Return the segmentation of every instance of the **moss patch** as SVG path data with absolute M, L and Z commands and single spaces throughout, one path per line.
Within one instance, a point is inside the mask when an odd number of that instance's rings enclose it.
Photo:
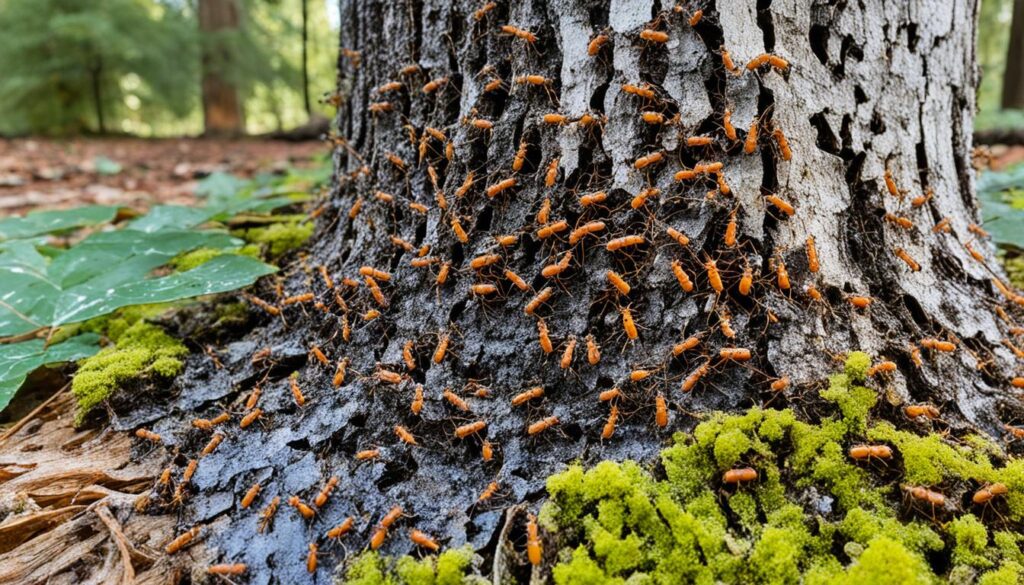
M 226 254 L 235 254 L 247 256 L 257 259 L 261 258 L 260 247 L 256 245 L 248 245 L 241 248 L 234 249 L 200 248 L 179 255 L 171 260 L 168 265 L 180 272 L 188 271 L 201 265 L 219 256 Z
M 268 249 L 270 256 L 275 257 L 302 246 L 311 236 L 315 227 L 312 222 L 295 220 L 291 221 L 276 223 L 263 227 L 238 230 L 232 234 L 244 239 L 249 242 L 264 246 Z
M 115 340 L 115 344 L 102 350 L 94 356 L 80 361 L 79 368 L 72 381 L 72 392 L 77 401 L 76 424 L 80 424 L 91 409 L 103 402 L 116 390 L 129 381 L 146 376 L 169 378 L 177 375 L 183 367 L 182 357 L 188 354 L 187 348 L 179 341 L 169 336 L 159 327 L 139 319 L 122 331 L 115 325 L 116 319 L 108 322 L 108 335 Z
M 464 585 L 479 582 L 473 576 L 467 576 L 474 554 L 470 546 L 446 550 L 437 555 L 428 555 L 419 560 L 409 556 L 404 556 L 395 560 L 386 559 L 374 551 L 363 552 L 353 560 L 346 571 L 344 582 L 353 585 Z

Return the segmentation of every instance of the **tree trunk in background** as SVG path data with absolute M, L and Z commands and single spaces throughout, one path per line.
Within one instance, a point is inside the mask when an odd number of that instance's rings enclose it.
M 408 528 L 434 534 L 446 547 L 471 543 L 491 564 L 505 507 L 542 497 L 545 478 L 569 462 L 632 458 L 650 463 L 676 431 L 693 428 L 699 413 L 771 403 L 813 417 L 816 394 L 844 351 L 860 350 L 897 363 L 876 416 L 896 419 L 901 403 L 933 402 L 954 427 L 973 423 L 994 434 L 1002 421 L 1022 415 L 1008 391 L 1015 356 L 1002 343 L 1008 327 L 993 314 L 995 262 L 990 245 L 968 229 L 978 219 L 970 157 L 974 103 L 976 2 L 814 5 L 801 0 L 709 2 L 695 28 L 689 12 L 660 11 L 651 0 L 503 2 L 477 21 L 481 1 L 342 1 L 336 189 L 322 215 L 310 255 L 280 277 L 284 296 L 314 292 L 323 307 L 296 307 L 225 351 L 223 368 L 179 377 L 184 407 L 243 396 L 255 382 L 262 386 L 263 427 L 223 444 L 196 476 L 187 525 L 212 522 L 258 480 L 263 494 L 312 498 L 331 474 L 343 478 L 339 493 L 310 526 L 295 514 L 279 512 L 272 531 L 257 535 L 255 513 L 234 517 L 207 537 L 207 545 L 279 582 L 312 582 L 303 565 L 308 543 L 349 516 L 360 519 L 345 542 L 350 551 L 364 546 L 382 515 L 397 504 L 409 515 L 381 549 L 385 554 L 409 553 Z M 600 439 L 608 408 L 596 395 L 614 386 L 626 395 L 614 437 Z M 712 175 L 678 183 L 673 174 L 702 162 L 721 162 L 730 193 L 719 192 Z M 569 229 L 543 239 L 537 215 L 550 199 L 550 226 L 564 220 Z M 787 71 L 743 66 L 767 51 L 788 60 Z M 957 351 L 943 353 L 913 348 L 923 337 L 955 341 Z M 391 278 L 374 277 L 385 302 L 376 301 L 360 266 L 386 271 Z M 668 427 L 655 426 L 655 401 L 661 394 L 671 405 Z M 722 348 L 748 348 L 753 359 L 739 364 L 720 358 Z M 276 368 L 259 370 L 248 358 L 267 345 Z M 465 439 L 454 438 L 455 427 L 486 420 L 486 430 Z M 500 498 L 481 506 L 476 499 L 492 480 L 501 484 Z M 508 23 L 537 35 L 532 45 L 499 31 Z M 287 376 L 295 370 L 307 404 L 297 409 Z M 539 385 L 545 396 L 512 407 L 511 397 Z M 646 25 L 668 33 L 664 45 L 638 38 Z M 344 558 L 338 550 L 322 547 L 322 573 Z M 548 286 L 553 294 L 530 316 L 523 307 Z M 527 426 L 554 415 L 559 424 L 531 437 Z M 640 235 L 645 243 L 609 252 L 610 241 Z M 796 207 L 789 217 L 765 202 L 771 193 Z M 576 241 L 569 232 L 591 221 L 606 226 Z M 623 84 L 650 85 L 654 100 L 623 92 Z M 614 270 L 632 286 L 623 296 L 606 279 Z M 684 293 L 671 263 L 683 268 L 695 287 Z M 673 346 L 695 335 L 700 345 L 673 357 Z M 587 46 L 601 30 L 610 38 L 594 57 Z M 661 192 L 635 208 L 633 197 L 653 185 Z M 811 271 L 806 245 L 814 237 L 820 269 Z M 661 113 L 672 125 L 645 124 L 643 111 Z M 723 68 L 722 45 L 742 70 L 734 74 Z M 743 152 L 753 121 L 759 130 L 752 155 Z M 329 356 L 329 367 L 307 357 L 313 344 Z M 722 128 L 727 109 L 739 136 L 732 142 Z M 720 294 L 704 266 L 713 259 L 722 282 Z M 733 213 L 738 226 L 736 246 L 724 243 Z M 342 359 L 349 374 L 339 389 L 331 383 Z M 661 152 L 664 160 L 638 170 L 636 160 Z M 546 279 L 542 268 L 567 260 L 563 273 Z M 552 352 L 541 350 L 539 323 L 550 332 Z M 888 170 L 904 196 L 890 195 L 883 178 Z M 623 320 L 627 308 L 639 332 L 629 340 Z M 787 158 L 772 131 L 783 131 L 793 152 Z M 600 361 L 588 362 L 588 338 L 600 345 Z M 413 433 L 417 447 L 398 440 L 398 424 Z M 792 288 L 781 291 L 777 269 L 784 263 Z M 583 207 L 583 195 L 606 192 L 604 202 Z M 517 184 L 491 197 L 484 190 L 511 179 Z M 688 148 L 685 138 L 711 136 L 711 145 Z M 707 369 L 689 392 L 681 391 L 682 380 Z M 442 395 L 446 388 L 468 403 L 466 412 Z M 379 458 L 357 462 L 356 452 L 379 448 Z M 755 281 L 748 295 L 739 286 L 748 267 Z M 548 79 L 542 87 L 515 81 L 533 74 Z M 542 116 L 564 114 L 571 124 L 545 124 Z M 387 384 L 381 369 L 403 374 L 401 384 Z M 484 438 L 495 447 L 492 462 L 480 457 Z M 850 305 L 857 294 L 874 300 L 866 310 Z M 544 186 L 553 159 L 558 159 L 555 185 Z M 322 264 L 337 288 L 330 290 L 315 268 Z M 784 393 L 769 389 L 782 376 L 792 381 Z M 425 402 L 417 415 L 410 409 L 421 386 Z M 629 379 L 637 368 L 655 372 L 638 383 Z M 895 254 L 900 249 L 921 266 L 917 272 Z M 526 280 L 526 292 L 512 284 L 508 270 Z M 689 237 L 687 246 L 667 234 L 669 227 Z M 517 243 L 501 248 L 498 235 L 515 235 Z M 403 88 L 385 93 L 375 89 L 394 80 Z M 585 114 L 603 120 L 585 127 L 578 122 Z M 916 208 L 911 201 L 927 193 L 935 195 Z M 480 129 L 472 120 L 490 120 L 493 130 Z M 574 340 L 569 369 L 560 365 Z M 949 233 L 932 229 L 948 219 Z M 484 89 L 500 78 L 502 90 Z
M 102 63 L 98 57 L 97 61 L 90 72 L 93 97 L 97 126 L 97 130 L 99 134 L 106 134 L 106 127 L 103 112 L 102 81 Z
M 301 35 L 302 49 L 301 53 L 302 85 L 304 105 L 307 116 L 311 116 L 312 112 L 309 91 L 308 56 L 308 0 L 301 0 L 302 22 Z
M 1004 109 L 1024 109 L 1024 0 L 1015 0 L 1010 35 L 1010 41 L 1008 46 L 1001 104 Z
M 237 89 L 223 74 L 230 66 L 231 51 L 217 38 L 217 34 L 237 30 L 240 26 L 240 8 L 237 0 L 199 0 L 198 12 L 200 31 L 204 34 L 202 90 L 202 98 L 204 117 L 204 135 L 239 135 L 244 133 L 244 113 Z

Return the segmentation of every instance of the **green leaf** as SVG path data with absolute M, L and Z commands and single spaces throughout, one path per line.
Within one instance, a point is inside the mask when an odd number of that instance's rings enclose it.
M 94 160 L 94 168 L 98 174 L 108 176 L 115 175 L 121 172 L 122 168 L 120 164 L 113 160 L 104 156 L 97 156 Z
M 997 243 L 1004 245 L 1010 245 L 1024 249 L 1024 211 L 1021 207 L 1020 188 L 1024 183 L 1024 164 L 1019 164 L 1003 171 L 990 171 L 982 174 L 977 183 L 978 196 L 981 206 L 984 228 L 990 232 Z
M 248 182 L 228 173 L 218 172 L 214 172 L 197 183 L 195 190 L 195 194 L 200 197 L 205 197 L 211 200 L 229 198 L 234 197 L 247 187 Z
M 93 205 L 64 210 L 42 211 L 32 212 L 23 217 L 12 217 L 0 220 L 0 241 L 14 239 L 20 239 L 83 227 L 102 224 L 112 221 L 116 215 L 118 207 Z
M 63 294 L 54 311 L 53 324 L 58 325 L 81 321 L 105 314 L 124 306 L 165 302 L 234 290 L 251 284 L 261 277 L 276 271 L 274 267 L 249 257 L 233 254 L 227 254 L 217 257 L 191 270 L 162 277 L 126 284 L 115 289 L 108 289 L 93 282 L 76 287 L 73 294 Z
M 240 198 L 212 201 L 202 208 L 172 205 L 156 206 L 147 214 L 131 222 L 128 227 L 134 230 L 149 232 L 154 232 L 171 228 L 183 229 L 194 228 L 212 220 L 223 221 L 239 213 L 246 212 L 267 213 L 277 208 L 291 204 L 300 199 L 289 197 L 275 197 L 266 199 L 254 198 Z
M 0 412 L 7 406 L 28 375 L 37 368 L 48 364 L 78 360 L 95 354 L 99 349 L 98 342 L 99 336 L 93 333 L 86 333 L 71 338 L 60 343 L 45 347 L 45 341 L 41 339 L 34 339 L 14 344 L 0 345 Z
M 78 244 L 49 258 L 40 254 L 32 242 L 14 240 L 0 245 L 0 337 L 22 334 L 38 328 L 84 320 L 133 304 L 170 301 L 213 292 L 222 292 L 250 284 L 258 277 L 273 271 L 273 267 L 248 258 L 221 267 L 222 272 L 193 275 L 196 270 L 152 279 L 153 270 L 166 264 L 177 255 L 198 248 L 224 249 L 241 246 L 241 241 L 221 232 L 164 230 L 152 233 L 123 229 L 117 231 L 94 233 Z M 199 286 L 184 279 L 185 275 L 211 278 L 210 282 Z M 221 265 L 205 268 L 210 271 Z

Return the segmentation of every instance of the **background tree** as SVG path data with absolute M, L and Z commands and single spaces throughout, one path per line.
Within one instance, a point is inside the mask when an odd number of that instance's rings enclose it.
M 196 36 L 183 10 L 172 5 L 143 0 L 9 0 L 0 4 L 0 61 L 0 101 L 5 105 L 0 117 L 0 127 L 11 132 L 103 132 L 124 130 L 109 123 L 130 115 L 148 118 L 155 122 L 163 117 L 183 115 L 194 107 L 195 51 Z
M 223 94 L 228 112 L 241 115 L 246 124 L 238 129 L 256 134 L 304 125 L 311 114 L 304 105 L 308 97 L 313 115 L 327 115 L 326 107 L 315 100 L 333 87 L 337 37 L 328 21 L 328 3 L 324 0 L 308 3 L 306 43 L 302 42 L 302 0 L 232 0 L 223 5 L 234 7 L 238 21 L 237 28 L 200 32 L 199 3 L 176 0 L 103 0 L 97 3 L 72 0 L 12 0 L 0 4 L 0 18 L 6 30 L 0 42 L 0 64 L 6 73 L 0 81 L 0 97 L 6 106 L 0 114 L 0 134 L 70 134 L 84 132 L 122 132 L 145 135 L 182 135 L 202 132 L 201 55 L 205 55 L 207 89 L 232 88 Z M 308 66 L 307 82 L 301 76 L 303 61 Z
M 208 135 L 236 135 L 244 132 L 244 113 L 238 89 L 226 73 L 231 70 L 237 60 L 235 51 L 230 41 L 238 39 L 242 21 L 241 8 L 238 0 L 198 0 L 198 24 L 204 40 L 202 59 L 202 98 L 204 118 L 204 133 Z
M 1015 0 L 1013 9 L 1012 26 L 1010 30 L 1010 40 L 1007 50 L 1006 62 L 1008 66 L 1005 74 L 1001 104 L 1004 109 L 1024 109 L 1024 0 Z

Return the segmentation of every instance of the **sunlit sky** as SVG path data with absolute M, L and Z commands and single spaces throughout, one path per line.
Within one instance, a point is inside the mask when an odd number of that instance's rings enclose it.
M 340 22 L 340 17 L 339 0 L 324 0 L 326 5 L 327 17 L 329 25 L 332 30 L 338 29 Z

